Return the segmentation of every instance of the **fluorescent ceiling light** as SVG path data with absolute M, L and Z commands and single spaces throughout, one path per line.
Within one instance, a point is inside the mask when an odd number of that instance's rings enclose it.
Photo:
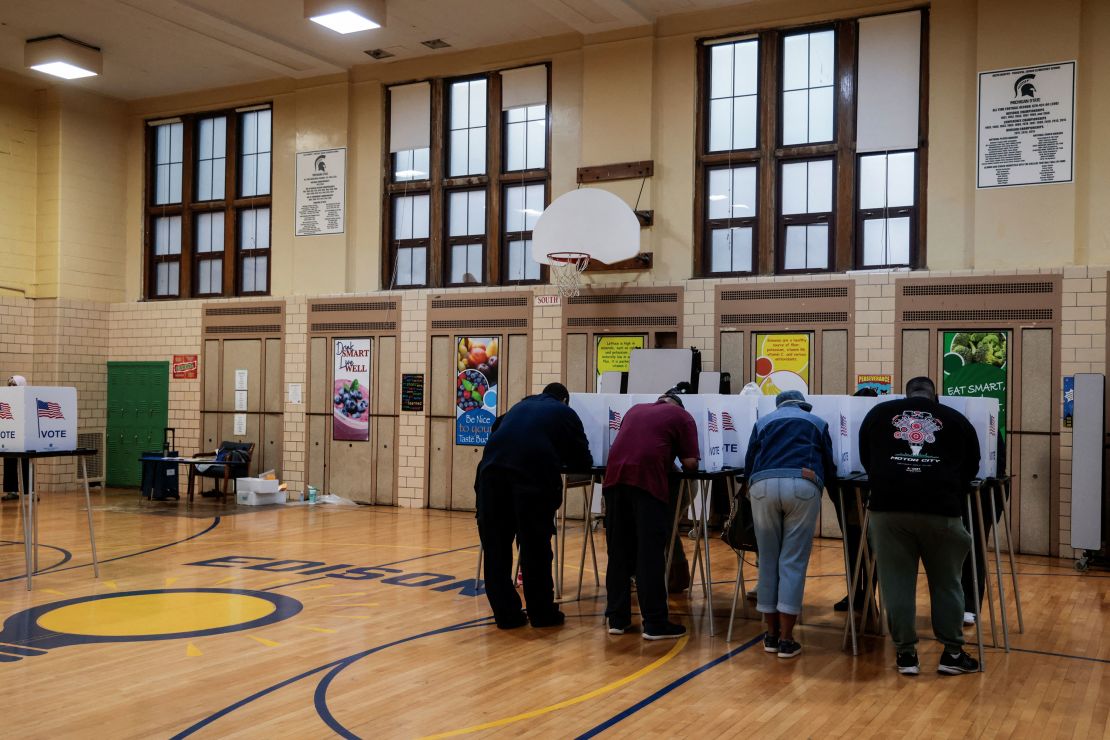
M 28 68 L 68 80 L 99 75 L 102 70 L 102 56 L 99 48 L 58 35 L 27 40 L 25 46 L 24 63 Z
M 314 22 L 341 34 L 347 34 L 379 28 L 385 25 L 386 13 L 386 0 L 304 0 L 304 16 Z
M 716 194 L 714 195 L 710 195 L 709 198 L 710 201 L 717 201 L 724 200 L 727 196 L 720 194 Z
M 542 212 L 534 209 L 527 208 L 519 210 L 520 212 L 528 215 L 532 215 L 537 216 L 542 215 Z
M 379 28 L 379 24 L 351 11 L 342 11 L 338 12 L 312 17 L 309 19 L 340 34 L 346 34 Z
M 421 176 L 427 174 L 423 171 L 412 169 L 406 170 L 400 170 L 395 173 L 397 177 L 416 177 Z

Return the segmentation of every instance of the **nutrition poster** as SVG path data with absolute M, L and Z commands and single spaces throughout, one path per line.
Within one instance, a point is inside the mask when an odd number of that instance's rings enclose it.
M 1008 332 L 945 332 L 943 336 L 943 368 L 942 395 L 997 398 L 999 405 L 999 441 L 1004 440 L 1006 428 L 1007 379 L 1008 371 Z
M 333 439 L 345 441 L 369 441 L 370 377 L 371 339 L 366 338 L 336 339 L 334 345 L 333 426 Z
M 645 345 L 645 337 L 641 335 L 608 335 L 597 337 L 595 361 L 596 379 L 599 383 L 601 373 L 614 371 L 621 372 L 628 372 L 630 368 L 630 359 L 632 351 L 636 349 L 643 349 Z
M 457 359 L 456 400 L 456 445 L 483 446 L 487 443 L 493 423 L 497 416 L 500 337 L 456 337 Z
M 807 394 L 809 389 L 811 338 L 807 333 L 790 334 L 780 333 L 776 334 L 755 334 L 756 346 L 755 381 L 765 395 L 774 396 L 784 390 L 797 390 Z

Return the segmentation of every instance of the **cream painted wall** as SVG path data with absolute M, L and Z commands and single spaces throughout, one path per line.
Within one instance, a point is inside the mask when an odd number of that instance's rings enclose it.
M 546 60 L 552 62 L 552 197 L 573 189 L 578 166 L 653 158 L 656 174 L 645 186 L 640 206 L 655 210 L 655 226 L 643 232 L 642 249 L 656 254 L 653 272 L 590 275 L 589 282 L 640 282 L 689 279 L 692 264 L 695 49 L 699 37 L 904 9 L 915 3 L 868 0 L 755 0 L 749 3 L 665 18 L 653 26 L 590 39 L 572 35 L 393 63 L 361 65 L 346 74 L 311 80 L 284 80 L 129 103 L 123 121 L 114 105 L 49 93 L 14 106 L 5 98 L 1 122 L 10 129 L 33 107 L 36 126 L 34 224 L 37 258 L 32 269 L 27 260 L 28 215 L 21 215 L 22 238 L 3 242 L 23 244 L 10 272 L 34 269 L 39 294 L 136 301 L 142 293 L 143 120 L 178 113 L 271 101 L 274 106 L 273 295 L 318 294 L 379 290 L 384 87 L 428 77 L 466 74 Z M 935 269 L 1046 267 L 1110 259 L 1110 145 L 1096 131 L 1110 113 L 1110 102 L 1098 92 L 1110 85 L 1110 52 L 1101 41 L 1110 35 L 1110 4 L 1093 0 L 935 0 L 930 5 L 929 136 L 927 219 L 929 266 Z M 1079 59 L 1076 184 L 976 191 L 975 178 L 976 73 L 982 69 Z M 295 150 L 348 146 L 347 233 L 340 236 L 293 238 Z M 115 181 L 109 174 L 107 191 L 83 200 L 79 195 L 97 170 L 109 172 L 117 156 L 127 172 L 122 201 L 112 204 Z M 640 190 L 638 180 L 604 185 L 633 204 Z M 73 226 L 97 219 L 93 234 L 76 236 Z M 80 276 L 68 276 L 60 257 L 73 257 Z
M 35 273 L 35 256 L 37 240 L 36 223 L 38 180 L 38 146 L 39 130 L 36 108 L 36 93 L 29 87 L 5 75 L 0 77 L 0 295 L 21 296 L 33 288 Z

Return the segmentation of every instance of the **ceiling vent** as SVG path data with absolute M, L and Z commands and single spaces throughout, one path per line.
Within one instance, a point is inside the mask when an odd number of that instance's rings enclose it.
M 378 48 L 380 49 L 374 49 L 366 50 L 364 53 L 376 60 L 387 59 L 395 56 L 395 54 L 387 50 Z
M 424 41 L 420 43 L 430 49 L 436 50 L 450 47 L 451 45 L 443 40 L 438 38 Z

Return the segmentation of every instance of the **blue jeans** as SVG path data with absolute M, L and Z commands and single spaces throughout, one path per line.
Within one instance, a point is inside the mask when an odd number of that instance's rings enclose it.
M 820 490 L 814 482 L 801 478 L 768 478 L 753 483 L 750 488 L 754 527 L 758 546 L 759 566 L 757 610 L 762 613 L 783 613 L 797 615 L 801 610 L 807 567 L 811 552 L 817 517 L 820 510 Z

